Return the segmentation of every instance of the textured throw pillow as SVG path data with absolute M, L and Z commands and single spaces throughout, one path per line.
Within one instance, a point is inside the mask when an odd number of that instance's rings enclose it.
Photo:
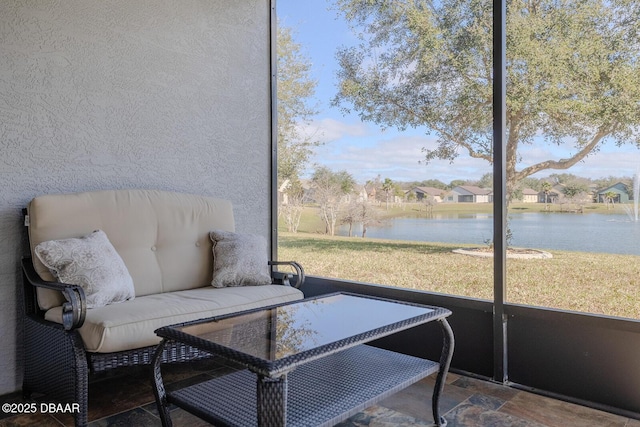
M 210 237 L 213 243 L 213 257 L 214 263 L 212 285 L 217 288 L 235 286 L 272 284 L 268 265 L 267 248 L 267 242 L 263 236 L 246 234 L 242 234 L 224 231 L 215 230 L 210 232 Z
M 60 282 L 81 286 L 85 292 L 87 307 L 92 308 L 104 306 L 113 303 L 120 302 L 134 298 L 135 294 L 132 279 L 123 261 L 103 231 L 97 230 L 92 233 L 83 237 L 42 242 L 35 247 L 35 253 L 42 262 Z

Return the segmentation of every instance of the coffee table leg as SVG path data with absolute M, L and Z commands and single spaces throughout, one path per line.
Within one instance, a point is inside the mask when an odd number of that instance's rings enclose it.
M 163 339 L 156 349 L 154 355 L 152 363 L 154 391 L 157 406 L 163 427 L 172 427 L 172 421 L 169 414 L 169 406 L 161 374 L 160 366 L 162 362 L 162 356 L 166 340 L 167 339 Z
M 286 426 L 287 398 L 287 375 L 285 374 L 278 378 L 269 378 L 258 374 L 257 389 L 257 395 L 258 427 L 282 427 Z
M 453 354 L 455 342 L 453 332 L 446 319 L 438 319 L 443 333 L 443 346 L 439 363 L 440 363 L 439 371 L 436 380 L 435 387 L 432 398 L 432 410 L 435 423 L 438 426 L 445 426 L 448 422 L 440 415 L 439 402 L 444 386 L 446 378 L 450 365 Z

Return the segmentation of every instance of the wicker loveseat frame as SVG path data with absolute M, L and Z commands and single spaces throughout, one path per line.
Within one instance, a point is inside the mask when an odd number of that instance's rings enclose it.
M 34 393 L 42 394 L 44 400 L 65 403 L 79 403 L 80 411 L 74 414 L 75 425 L 81 426 L 88 423 L 88 400 L 90 375 L 122 367 L 150 364 L 157 345 L 146 345 L 142 347 L 113 352 L 96 352 L 88 351 L 79 330 L 86 321 L 88 310 L 84 291 L 80 286 L 64 284 L 49 279 L 37 269 L 37 261 L 33 256 L 22 259 L 24 294 L 24 359 L 23 394 L 26 399 L 32 398 Z M 287 265 L 295 269 L 296 277 L 292 274 L 275 271 L 276 267 L 271 267 L 273 284 L 290 287 L 292 282 L 297 289 L 304 280 L 304 271 L 298 263 L 271 261 L 270 266 Z M 175 344 L 164 349 L 163 358 L 166 362 L 182 362 L 210 356 L 209 354 L 188 346 Z M 39 300 L 42 290 L 55 291 L 62 294 L 60 322 L 45 319 L 46 311 Z M 117 190 L 110 192 L 91 193 L 102 199 L 127 197 L 160 198 L 173 194 L 161 192 L 150 192 L 143 190 Z M 256 307 L 274 304 L 272 300 L 250 302 Z M 60 238 L 69 237 L 69 228 Z M 80 237 L 85 230 L 78 230 L 76 234 Z M 96 219 L 95 228 L 103 225 Z M 30 241 L 32 251 L 36 242 Z M 247 288 L 247 295 L 252 295 L 251 290 Z M 27 210 L 27 215 L 34 215 Z M 80 197 L 87 195 L 81 192 Z M 87 212 L 80 214 L 86 217 Z M 85 217 L 82 222 L 87 223 Z

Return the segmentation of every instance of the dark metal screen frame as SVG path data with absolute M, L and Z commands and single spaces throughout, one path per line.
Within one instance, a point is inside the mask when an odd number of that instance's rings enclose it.
M 506 0 L 493 0 L 493 72 L 494 76 L 493 85 L 493 189 L 494 193 L 493 210 L 494 274 L 494 316 L 493 320 L 494 346 L 494 372 L 493 379 L 498 382 L 505 383 L 508 377 L 507 360 L 507 321 L 504 310 L 506 291 L 506 253 L 507 245 L 506 236 L 507 232 L 506 177 Z
M 272 260 L 278 260 L 277 254 L 278 240 L 278 194 L 277 159 L 278 155 L 277 144 L 278 140 L 277 119 L 278 114 L 277 109 L 277 25 L 276 0 L 264 0 L 268 3 L 269 11 L 269 41 L 269 50 L 270 66 L 268 71 L 270 76 L 270 89 L 271 139 L 270 143 L 271 153 L 271 190 L 270 223 L 271 227 L 270 234 L 271 247 L 270 248 Z
M 493 86 L 493 131 L 494 135 L 493 170 L 494 181 L 493 222 L 494 260 L 494 289 L 493 314 L 494 380 L 503 383 L 507 382 L 507 320 L 504 310 L 506 290 L 506 242 L 507 220 L 506 197 L 506 40 L 506 0 L 493 0 L 494 61 L 493 66 L 494 79 Z M 277 23 L 276 0 L 268 0 L 270 9 L 270 37 L 271 121 L 271 192 L 271 259 L 277 259 L 278 234 L 277 145 Z
M 494 272 L 494 301 L 486 301 L 457 296 L 415 291 L 381 285 L 315 277 L 309 277 L 302 290 L 309 296 L 338 291 L 350 291 L 452 308 L 451 322 L 458 338 L 452 371 L 490 380 L 515 387 L 634 418 L 640 419 L 640 410 L 637 404 L 629 404 L 626 399 L 634 397 L 626 381 L 622 386 L 626 387 L 622 397 L 606 395 L 599 387 L 587 386 L 587 390 L 568 390 L 563 386 L 590 372 L 583 372 L 575 378 L 568 374 L 561 378 L 553 376 L 552 371 L 558 360 L 547 357 L 538 363 L 538 372 L 550 381 L 546 384 L 532 384 L 525 374 L 532 366 L 521 366 L 528 356 L 520 360 L 520 349 L 513 350 L 518 340 L 514 338 L 514 331 L 524 330 L 535 331 L 545 323 L 567 321 L 570 327 L 584 329 L 588 336 L 592 330 L 597 334 L 603 330 L 629 333 L 625 337 L 610 344 L 607 368 L 620 379 L 638 366 L 634 363 L 612 364 L 613 360 L 625 355 L 630 345 L 640 347 L 640 320 L 626 319 L 615 319 L 588 313 L 577 313 L 540 307 L 522 306 L 506 303 L 506 237 L 508 226 L 507 220 L 506 187 L 506 0 L 493 0 L 493 58 L 493 116 L 493 146 L 494 204 L 493 208 Z M 273 259 L 277 259 L 277 74 L 276 36 L 277 32 L 276 0 L 268 0 L 271 9 L 270 18 L 272 142 L 271 250 Z M 398 335 L 398 339 L 381 344 L 411 353 L 415 351 L 415 337 Z M 575 338 L 565 332 L 555 332 L 552 328 L 548 333 L 549 337 L 538 340 L 532 336 L 533 344 L 549 348 L 554 340 L 569 341 Z M 567 357 L 573 349 L 564 347 L 560 353 Z M 595 338 L 585 344 L 595 347 L 599 344 Z M 511 360 L 513 378 L 509 378 L 508 360 Z M 509 318 L 514 325 L 513 331 L 507 327 Z M 512 337 L 512 342 L 508 342 L 508 336 Z M 512 352 L 507 352 L 510 345 Z

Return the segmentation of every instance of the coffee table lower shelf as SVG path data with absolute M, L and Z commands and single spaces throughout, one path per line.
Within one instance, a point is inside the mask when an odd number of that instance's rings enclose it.
M 439 363 L 365 345 L 360 345 L 299 366 L 288 374 L 286 400 L 286 426 L 330 426 L 346 419 L 365 408 L 439 370 Z M 167 393 L 168 401 L 218 426 L 257 426 L 257 375 L 247 370 L 242 370 L 221 377 Z

